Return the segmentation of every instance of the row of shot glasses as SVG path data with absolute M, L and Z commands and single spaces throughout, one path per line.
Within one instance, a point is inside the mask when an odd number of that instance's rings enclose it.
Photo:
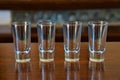
M 108 22 L 106 21 L 101 21 L 97 20 L 99 21 L 89 21 L 88 24 L 88 46 L 90 54 L 89 59 L 90 61 L 99 62 L 103 62 L 104 60 L 104 55 L 106 48 L 106 40 L 107 34 Z M 38 42 L 38 46 L 39 54 L 40 61 L 45 62 L 49 62 L 54 61 L 55 53 L 54 54 L 55 48 L 55 37 L 56 23 L 52 21 L 48 20 L 42 20 L 37 23 Z M 32 59 L 30 58 L 31 44 L 31 23 L 26 21 L 27 22 L 13 22 L 12 25 L 12 31 L 14 44 L 14 48 L 15 54 L 16 62 L 28 62 Z M 82 26 L 82 22 L 78 21 L 65 21 L 63 24 L 63 29 L 64 45 L 65 61 L 74 62 L 79 61 L 80 57 L 80 46 L 81 40 Z

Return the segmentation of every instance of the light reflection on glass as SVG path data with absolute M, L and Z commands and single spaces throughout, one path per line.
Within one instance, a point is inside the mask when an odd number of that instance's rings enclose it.
M 17 79 L 15 80 L 30 80 L 30 73 L 31 71 L 30 66 L 30 62 L 26 62 L 28 63 L 16 63 L 15 65 L 16 69 Z
M 78 62 L 66 62 L 65 60 L 65 68 L 66 76 L 66 80 L 80 80 L 80 72 L 79 74 L 80 70 L 80 63 Z
M 40 62 L 40 66 L 41 74 L 41 80 L 55 80 L 54 71 L 55 73 L 55 66 L 54 61 L 52 62 Z
M 89 74 L 88 78 L 91 78 L 88 80 L 104 80 L 104 62 L 89 62 Z

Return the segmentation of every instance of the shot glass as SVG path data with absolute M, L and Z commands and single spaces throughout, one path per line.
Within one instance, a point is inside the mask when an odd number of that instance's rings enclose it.
M 89 56 L 90 61 L 99 62 L 103 62 L 104 60 L 104 54 L 106 50 L 106 42 L 107 34 L 108 22 L 104 21 L 89 21 L 88 24 L 88 34 L 89 42 L 89 46 L 90 58 Z
M 79 61 L 80 49 L 81 35 L 82 27 L 82 23 L 78 21 L 68 21 L 64 23 L 63 26 L 64 40 L 64 47 L 65 57 L 65 61 L 71 61 L 72 62 Z
M 39 53 L 40 61 L 45 62 L 49 62 L 54 61 L 54 57 L 55 45 L 55 22 L 53 22 L 49 20 L 41 20 L 43 21 L 39 21 L 37 25 L 38 37 L 38 43 Z
M 14 48 L 15 54 L 16 62 L 29 62 L 30 61 L 30 57 L 31 43 L 31 26 L 30 22 L 13 22 L 12 25 L 12 32 L 13 36 Z

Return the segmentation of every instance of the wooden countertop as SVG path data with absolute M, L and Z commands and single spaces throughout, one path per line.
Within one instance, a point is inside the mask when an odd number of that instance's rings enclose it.
M 0 43 L 0 80 L 120 80 L 120 60 L 119 58 L 120 54 L 120 50 L 119 45 L 120 47 L 120 42 L 107 42 L 107 46 L 106 44 L 107 49 L 105 55 L 105 61 L 102 63 L 97 63 L 89 62 L 89 56 L 88 47 L 88 43 L 86 42 L 82 42 L 81 44 L 80 57 L 80 61 L 78 62 L 73 63 L 65 62 L 64 60 L 64 56 L 63 43 L 56 43 L 55 56 L 55 61 L 50 63 L 40 63 L 39 60 L 39 56 L 38 47 L 37 43 L 32 43 L 31 58 L 31 62 L 29 63 L 20 64 L 15 63 L 15 59 L 13 49 L 13 44 L 11 43 Z
M 99 9 L 104 8 L 110 8 L 108 9 L 113 8 L 120 8 L 120 0 L 0 0 L 0 9 L 20 10 L 22 9 L 23 10 L 27 10 L 25 9 L 30 10 L 37 10 L 41 9 L 46 10 L 52 10 L 50 9 L 55 10 L 59 10 L 63 9 L 61 10 L 72 9 L 92 9 L 101 8 Z

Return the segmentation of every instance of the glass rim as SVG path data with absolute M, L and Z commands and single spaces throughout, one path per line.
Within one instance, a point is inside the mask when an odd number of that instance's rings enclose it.
M 37 23 L 37 25 L 55 25 L 55 21 L 47 20 L 39 20 Z
M 63 25 L 65 25 L 70 24 L 68 25 L 75 24 L 82 24 L 82 22 L 80 21 L 64 21 Z
M 97 20 L 95 21 L 88 21 L 88 24 L 101 24 L 108 25 L 108 21 Z
M 11 23 L 13 24 L 11 25 L 28 25 L 29 24 L 30 26 L 31 22 L 26 21 L 22 21 L 18 22 L 16 21 Z

